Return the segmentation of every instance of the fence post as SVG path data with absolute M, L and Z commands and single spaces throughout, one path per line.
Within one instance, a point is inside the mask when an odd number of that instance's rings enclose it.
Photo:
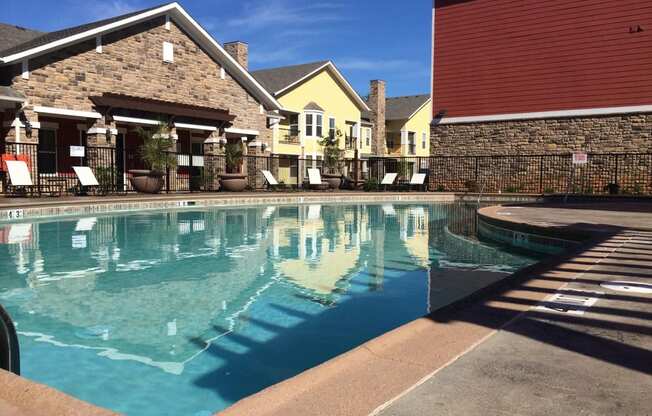
M 357 189 L 360 180 L 359 173 L 359 152 L 357 148 L 354 151 L 353 170 L 354 168 L 354 189 Z
M 617 184 L 618 184 L 618 178 L 619 160 L 619 156 L 617 153 L 615 156 L 615 166 L 614 179 L 613 177 L 614 182 L 612 183 Z
M 544 156 L 542 155 L 540 156 L 539 171 L 539 193 L 542 194 L 544 193 L 543 184 L 543 173 L 544 167 L 543 169 L 544 163 Z
M 169 193 L 170 191 L 170 169 L 168 164 L 166 164 L 166 193 Z

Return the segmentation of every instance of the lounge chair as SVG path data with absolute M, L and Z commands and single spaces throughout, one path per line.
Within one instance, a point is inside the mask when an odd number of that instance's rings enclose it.
M 410 189 L 414 186 L 416 186 L 421 187 L 424 191 L 425 189 L 425 184 L 426 174 L 420 173 L 414 173 L 412 177 L 409 184 L 410 185 Z
M 309 169 L 308 170 L 309 184 L 312 189 L 321 189 L 319 190 L 328 189 L 329 185 L 322 182 L 321 175 L 319 169 L 313 168 Z
M 275 178 L 271 172 L 267 170 L 261 170 L 266 182 L 267 182 L 268 188 L 278 188 L 280 184 L 279 183 Z
M 8 187 L 14 188 L 15 191 L 18 188 L 22 188 L 33 194 L 35 186 L 32 180 L 28 166 L 25 161 L 11 160 L 6 160 L 5 162 L 9 176 L 9 182 Z
M 80 189 L 79 194 L 85 194 L 84 188 L 89 187 L 99 187 L 99 183 L 91 169 L 89 167 L 79 166 L 73 166 L 73 169 L 80 183 Z
M 382 185 L 386 191 L 388 187 L 393 186 L 395 182 L 398 175 L 397 173 L 386 173 L 381 182 L 381 187 Z

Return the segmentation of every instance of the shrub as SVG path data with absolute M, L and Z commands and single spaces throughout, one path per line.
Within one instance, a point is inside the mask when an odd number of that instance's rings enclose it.
M 378 181 L 374 178 L 370 178 L 365 181 L 365 182 L 363 186 L 364 191 L 370 192 L 371 191 L 375 191 L 379 190 L 379 185 Z

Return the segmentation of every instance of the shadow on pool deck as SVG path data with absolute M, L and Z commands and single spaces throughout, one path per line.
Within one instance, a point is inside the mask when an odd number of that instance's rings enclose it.
M 607 281 L 633 281 L 633 285 L 652 285 L 652 232 L 630 230 L 625 227 L 610 226 L 576 252 L 520 272 L 511 278 L 511 290 L 489 296 L 489 301 L 474 303 L 473 299 L 467 299 L 468 308 L 433 314 L 429 318 L 441 325 L 459 321 L 499 330 L 495 335 L 380 411 L 381 415 L 428 415 L 432 414 L 471 415 L 500 414 L 539 415 L 591 414 L 596 415 L 627 414 L 650 414 L 648 395 L 652 388 L 652 294 L 614 292 L 599 285 Z M 533 294 L 560 295 L 595 297 L 598 301 L 581 315 L 539 308 L 543 306 L 558 308 L 560 304 L 551 304 L 532 298 Z M 596 225 L 583 223 L 569 223 L 555 229 L 586 230 Z M 520 317 L 515 307 L 529 309 Z M 553 284 L 566 284 L 560 289 Z

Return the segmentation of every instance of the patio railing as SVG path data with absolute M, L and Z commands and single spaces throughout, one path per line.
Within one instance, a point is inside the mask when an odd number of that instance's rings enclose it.
M 573 165 L 571 154 L 472 156 L 389 157 L 362 159 L 348 159 L 342 163 L 342 174 L 350 179 L 358 178 L 358 183 L 371 180 L 379 184 L 387 173 L 398 173 L 397 184 L 406 184 L 415 173 L 427 174 L 427 191 L 505 193 L 566 194 L 600 194 L 617 193 L 635 195 L 652 195 L 652 153 L 589 153 L 586 164 Z M 2 158 L 23 160 L 28 164 L 35 187 L 40 194 L 53 195 L 77 193 L 81 189 L 71 166 L 90 166 L 101 185 L 95 192 L 108 193 L 121 193 L 132 192 L 129 169 L 145 168 L 133 149 L 126 149 L 118 155 L 113 147 L 84 146 L 82 153 L 71 153 L 69 146 L 51 149 L 32 143 L 19 143 L 7 142 L 0 151 Z M 227 170 L 224 156 L 174 153 L 178 166 L 166 168 L 164 192 L 214 192 L 220 190 L 219 176 Z M 307 178 L 307 168 L 322 168 L 322 161 L 288 155 L 264 156 L 246 155 L 243 160 L 240 170 L 247 174 L 249 190 L 260 190 L 267 187 L 261 171 L 268 170 L 287 187 L 302 188 Z M 6 167 L 3 163 L 0 167 L 1 193 L 7 192 L 8 181 Z

